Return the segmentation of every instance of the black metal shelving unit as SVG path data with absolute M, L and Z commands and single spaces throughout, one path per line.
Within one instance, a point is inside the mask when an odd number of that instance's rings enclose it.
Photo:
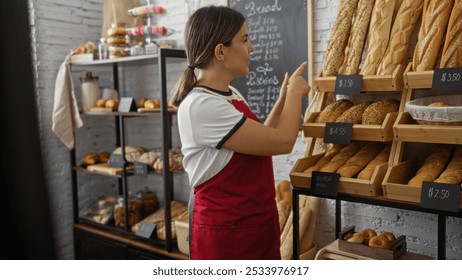
M 165 208 L 165 220 L 166 240 L 144 240 L 132 234 L 128 225 L 128 215 L 125 215 L 125 229 L 119 229 L 112 226 L 97 224 L 80 217 L 79 216 L 78 185 L 78 172 L 86 172 L 77 166 L 75 149 L 71 151 L 72 171 L 72 184 L 74 224 L 79 226 L 74 226 L 74 233 L 75 239 L 74 246 L 78 247 L 83 244 L 88 244 L 81 240 L 86 236 L 93 241 L 100 231 L 101 233 L 98 240 L 105 239 L 104 245 L 112 242 L 117 244 L 124 243 L 119 236 L 123 236 L 127 238 L 127 242 L 124 246 L 116 245 L 110 247 L 119 248 L 124 247 L 124 251 L 127 251 L 126 246 L 131 246 L 130 249 L 133 255 L 132 243 L 137 242 L 145 243 L 149 250 L 149 246 L 154 245 L 164 249 L 168 258 L 172 258 L 171 253 L 177 243 L 172 239 L 171 216 L 171 208 L 170 201 L 174 200 L 173 189 L 173 172 L 169 171 L 169 160 L 163 160 L 163 181 Z M 112 67 L 113 81 L 114 87 L 120 94 L 119 85 L 119 66 L 125 63 L 139 62 L 157 64 L 159 68 L 159 79 L 160 89 L 161 109 L 159 113 L 137 113 L 133 112 L 125 113 L 120 112 L 98 113 L 88 113 L 93 117 L 107 116 L 114 117 L 116 132 L 116 145 L 122 149 L 122 154 L 125 155 L 125 120 L 129 118 L 161 116 L 162 144 L 162 155 L 164 159 L 169 159 L 169 151 L 172 147 L 171 126 L 171 118 L 173 113 L 168 109 L 167 74 L 167 58 L 186 58 L 185 51 L 180 49 L 168 49 L 160 48 L 158 54 L 128 57 L 115 59 L 76 63 L 72 64 L 73 67 L 89 67 L 106 65 Z M 124 197 L 124 203 L 125 213 L 128 213 L 128 203 L 129 187 L 127 181 L 127 177 L 134 174 L 128 172 L 125 157 L 123 157 L 122 167 L 123 169 L 122 174 L 116 177 L 118 181 L 118 193 Z M 94 231 L 85 233 L 85 227 Z M 144 255 L 147 254 L 146 249 L 140 248 Z M 79 258 L 81 254 L 76 250 L 76 257 Z M 112 233 L 114 237 L 112 241 L 108 238 Z M 127 254 L 120 254 L 130 258 Z M 155 254 L 157 259 L 159 254 Z

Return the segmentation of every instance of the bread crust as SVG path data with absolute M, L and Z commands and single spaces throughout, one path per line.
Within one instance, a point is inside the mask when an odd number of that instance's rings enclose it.
M 454 68 L 462 66 L 462 48 L 460 47 L 462 43 L 462 1 L 458 0 L 455 0 L 455 2 L 451 13 L 446 32 L 445 42 L 443 47 L 441 60 L 440 64 L 440 68 Z

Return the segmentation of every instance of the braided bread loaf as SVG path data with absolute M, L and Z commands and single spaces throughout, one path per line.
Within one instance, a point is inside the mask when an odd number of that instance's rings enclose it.
M 364 63 L 362 68 L 360 74 L 365 75 L 375 75 L 379 64 L 386 51 L 389 41 L 390 34 L 396 1 L 397 0 L 385 0 L 381 1 L 376 1 L 371 17 L 368 38 L 368 46 Z
M 462 42 L 462 1 L 458 0 L 455 0 L 454 6 L 452 10 L 447 29 L 447 31 L 440 64 L 440 68 L 453 68 L 462 66 L 462 49 L 460 46 Z
M 359 0 L 342 0 L 338 10 L 337 18 L 331 33 L 327 48 L 325 60 L 323 68 L 323 75 L 324 77 L 337 75 L 338 71 L 343 63 L 344 59 L 344 52 L 348 42 L 349 34 L 352 21 Z
M 339 71 L 339 74 L 352 75 L 357 73 L 358 68 L 361 61 L 366 37 L 375 0 L 360 0 L 358 4 L 357 12 L 355 13 L 354 22 L 351 28 L 348 44 L 346 49 L 345 60 L 342 66 Z
M 401 64 L 406 63 L 408 50 L 413 30 L 417 22 L 421 17 L 424 0 L 403 0 L 394 20 L 390 36 L 390 41 L 383 59 L 380 64 L 377 71 L 377 75 L 391 75 L 396 66 Z
M 414 52 L 413 61 L 413 71 L 425 71 L 434 69 L 435 65 L 444 35 L 447 28 L 447 25 L 454 2 L 453 0 L 444 0 L 440 1 L 432 0 L 426 0 L 422 14 L 422 22 L 418 37 L 418 41 Z

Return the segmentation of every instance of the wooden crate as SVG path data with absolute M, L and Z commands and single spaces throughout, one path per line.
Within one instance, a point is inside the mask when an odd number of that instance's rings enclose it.
M 339 181 L 338 192 L 340 193 L 374 197 L 382 195 L 382 182 L 387 170 L 388 163 L 384 163 L 376 167 L 370 180 L 351 178 L 344 178 L 340 177 Z M 311 189 L 311 174 L 304 173 L 304 171 L 315 164 L 318 160 L 324 156 L 324 153 L 316 155 L 305 157 L 297 160 L 289 175 L 290 176 L 291 184 L 296 187 L 307 189 Z
M 415 89 L 428 89 L 432 88 L 432 84 L 434 71 L 433 70 L 425 71 L 416 71 L 418 72 L 411 71 L 412 67 L 412 63 L 409 63 L 406 68 L 404 72 L 403 77 L 404 83 L 406 88 Z
M 462 126 L 454 126 L 432 125 L 420 125 L 412 118 L 408 112 L 403 112 L 399 114 L 393 127 L 394 133 L 397 140 L 405 142 L 420 142 L 424 143 L 433 142 L 437 142 L 443 144 L 462 144 L 462 138 L 461 134 L 462 130 Z
M 402 91 L 404 87 L 404 81 L 403 74 L 405 70 L 406 66 L 402 65 L 397 65 L 391 75 L 376 75 L 364 76 L 362 80 L 362 84 L 361 91 L 366 92 L 389 91 Z M 328 77 L 322 77 L 322 69 L 315 78 L 314 83 L 317 91 L 322 92 L 334 92 L 335 90 L 336 76 Z
M 360 244 L 346 241 L 355 231 L 355 226 L 351 226 L 346 228 L 339 233 L 339 240 L 338 246 L 339 250 L 350 253 L 359 255 L 373 259 L 388 260 L 395 260 L 400 258 L 405 254 L 407 249 L 406 244 L 406 238 L 402 235 L 396 238 L 391 244 L 391 250 L 373 247 L 364 244 Z
M 421 193 L 422 187 L 418 186 L 413 186 L 407 185 L 407 182 L 414 176 L 417 169 L 417 164 L 415 160 L 411 159 L 399 163 L 389 167 L 384 178 L 383 183 L 383 193 L 386 198 L 396 200 L 420 204 Z M 462 193 L 461 191 L 460 196 L 459 208 L 462 209 Z
M 399 113 L 397 112 L 387 114 L 382 125 L 373 125 L 353 124 L 352 135 L 352 140 L 387 142 L 393 140 L 394 136 L 393 131 L 393 126 Z M 310 112 L 307 118 L 307 122 L 303 124 L 304 137 L 320 138 L 324 138 L 324 134 L 326 123 L 316 123 L 315 121 L 320 112 Z

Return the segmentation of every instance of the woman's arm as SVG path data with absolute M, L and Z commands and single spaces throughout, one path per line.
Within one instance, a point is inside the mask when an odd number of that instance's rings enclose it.
M 307 95 L 310 90 L 310 86 L 307 82 L 301 75 L 307 65 L 305 61 L 292 75 L 288 81 L 287 95 L 284 103 L 282 107 L 278 122 L 275 127 L 271 127 L 252 120 L 248 118 L 240 128 L 225 142 L 223 146 L 228 149 L 245 154 L 262 155 L 275 155 L 289 153 L 291 152 L 299 131 L 299 122 L 301 114 L 303 97 Z

